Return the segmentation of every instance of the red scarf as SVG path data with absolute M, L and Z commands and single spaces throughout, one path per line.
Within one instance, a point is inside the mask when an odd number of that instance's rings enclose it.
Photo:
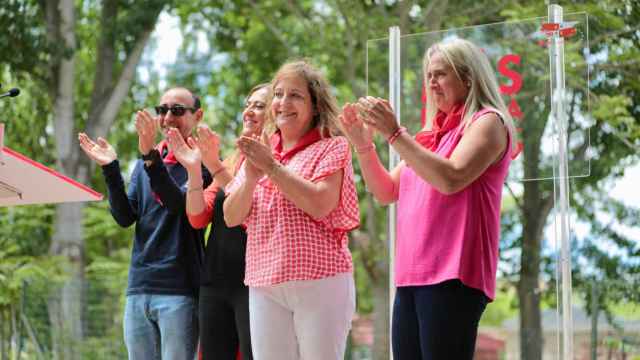
M 426 130 L 418 132 L 415 137 L 416 141 L 426 148 L 432 151 L 436 150 L 443 136 L 451 130 L 459 126 L 460 123 L 464 114 L 464 104 L 460 104 L 453 107 L 452 111 L 448 114 L 442 111 L 438 111 L 434 118 L 431 130 Z
M 294 147 L 288 150 L 283 150 L 282 138 L 279 130 L 274 134 L 272 136 L 270 140 L 274 158 L 279 162 L 285 165 L 294 155 L 303 150 L 310 145 L 318 141 L 322 138 L 318 128 L 313 128 L 298 140 Z
M 160 156 L 163 160 L 164 163 L 168 165 L 175 164 L 178 162 L 174 154 L 168 147 L 168 145 L 166 139 L 163 139 L 156 147 L 160 154 Z M 166 150 L 166 154 L 163 158 L 163 153 L 164 155 Z

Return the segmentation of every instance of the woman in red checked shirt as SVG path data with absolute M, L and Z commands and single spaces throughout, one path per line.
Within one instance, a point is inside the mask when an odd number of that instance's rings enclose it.
M 190 222 L 194 228 L 203 228 L 212 222 L 212 226 L 206 246 L 204 263 L 201 269 L 199 299 L 200 348 L 203 359 L 235 360 L 238 347 L 244 360 L 252 359 L 249 325 L 248 288 L 243 284 L 245 265 L 246 233 L 241 226 L 227 227 L 224 221 L 222 206 L 225 196 L 224 189 L 245 159 L 238 150 L 224 162 L 219 161 L 219 140 L 217 135 L 207 128 L 198 128 L 198 139 L 189 139 L 188 145 L 177 132 L 170 132 L 168 139 L 177 159 L 188 171 L 186 211 Z M 267 98 L 269 93 L 268 83 L 255 86 L 250 92 L 243 113 L 243 126 L 242 135 L 247 136 L 261 133 L 264 125 Z M 203 180 L 199 180 L 202 161 L 214 177 L 213 183 L 203 191 Z
M 337 118 L 339 111 L 328 83 L 320 72 L 304 60 L 283 64 L 272 81 L 272 98 L 268 107 L 268 122 L 276 127 L 269 141 L 247 135 L 238 140 L 238 147 L 247 160 L 226 191 L 228 195 L 224 205 L 225 220 L 228 226 L 246 224 L 248 232 L 245 282 L 249 287 L 250 325 L 254 357 L 263 360 L 303 359 L 308 360 L 343 359 L 346 341 L 355 309 L 355 294 L 352 260 L 347 244 L 347 232 L 359 226 L 359 213 L 348 139 L 337 135 Z

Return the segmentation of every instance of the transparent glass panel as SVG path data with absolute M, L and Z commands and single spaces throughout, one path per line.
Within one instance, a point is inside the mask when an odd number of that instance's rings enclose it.
M 517 127 L 516 155 L 510 171 L 509 180 L 526 180 L 553 179 L 553 146 L 551 142 L 556 131 L 550 119 L 550 97 L 549 60 L 547 49 L 547 37 L 541 28 L 547 17 L 514 22 L 501 23 L 402 36 L 401 51 L 401 111 L 402 117 L 401 121 L 413 134 L 423 127 L 423 89 L 422 62 L 425 51 L 435 43 L 458 37 L 472 41 L 483 48 L 496 70 L 501 92 Z M 581 177 L 590 175 L 589 131 L 592 121 L 589 112 L 588 81 L 588 30 L 586 13 L 567 15 L 562 29 L 574 29 L 571 36 L 566 38 L 565 55 L 567 88 L 566 99 L 569 117 L 569 177 Z M 388 98 L 388 59 L 389 47 L 387 38 L 367 41 L 367 78 L 369 95 Z
M 366 55 L 366 67 L 367 95 L 389 99 L 389 69 L 390 65 L 389 48 L 389 38 L 380 38 L 382 39 L 368 40 L 367 42 Z

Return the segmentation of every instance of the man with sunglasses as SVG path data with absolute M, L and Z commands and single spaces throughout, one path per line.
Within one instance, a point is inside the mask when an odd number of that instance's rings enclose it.
M 156 145 L 155 139 L 159 129 L 166 139 L 167 130 L 175 127 L 186 140 L 202 118 L 203 114 L 198 97 L 185 88 L 171 88 L 162 96 L 154 118 L 146 111 L 138 111 L 136 115 L 136 127 L 139 139 L 139 150 L 142 156 L 136 163 L 126 192 L 115 150 L 107 141 L 101 138 L 94 142 L 84 133 L 78 134 L 81 147 L 89 157 L 101 166 L 107 184 L 111 213 L 118 224 L 126 228 L 135 222 L 135 234 L 130 265 L 124 319 L 124 337 L 130 359 L 161 359 L 194 360 L 198 340 L 197 305 L 197 292 L 199 285 L 199 268 L 203 255 L 203 231 L 193 229 L 186 216 L 187 172 L 168 149 L 165 139 Z M 210 173 L 203 166 L 203 179 L 205 188 L 212 181 Z

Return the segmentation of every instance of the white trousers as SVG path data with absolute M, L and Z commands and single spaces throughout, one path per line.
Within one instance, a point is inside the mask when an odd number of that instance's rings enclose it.
M 249 294 L 250 329 L 254 360 L 343 360 L 346 343 L 355 309 L 355 287 L 352 273 L 342 273 L 331 277 L 317 280 L 293 281 L 266 287 L 250 287 Z

